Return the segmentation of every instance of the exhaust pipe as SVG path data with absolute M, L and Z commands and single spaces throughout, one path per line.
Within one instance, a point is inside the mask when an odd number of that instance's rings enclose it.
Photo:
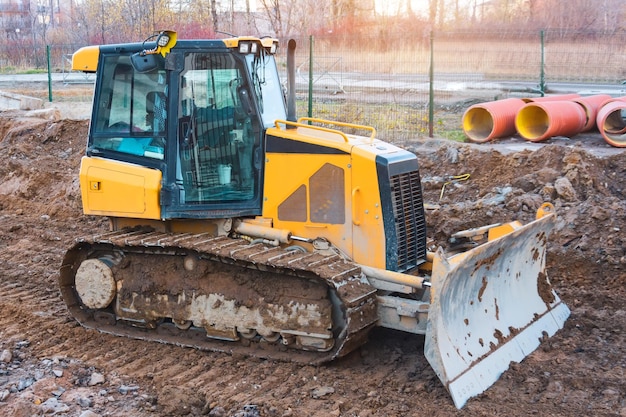
M 293 38 L 288 41 L 287 58 L 287 82 L 288 86 L 287 97 L 287 121 L 295 122 L 297 121 L 296 112 L 296 104 L 295 81 L 295 56 L 296 42 Z

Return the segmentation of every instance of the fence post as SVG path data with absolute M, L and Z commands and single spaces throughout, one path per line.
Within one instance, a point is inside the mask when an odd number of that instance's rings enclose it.
M 434 38 L 433 31 L 431 28 L 430 35 L 430 54 L 429 77 L 429 104 L 428 123 L 429 137 L 432 138 L 434 137 Z
M 546 52 L 544 41 L 544 33 L 542 29 L 539 33 L 539 40 L 541 44 L 541 67 L 539 70 L 539 90 L 542 98 L 545 94 L 546 90 L 546 76 L 545 67 L 546 63 L 545 58 L 545 50 Z
M 308 95 L 308 117 L 312 117 L 312 110 L 313 102 L 312 104 L 313 96 L 313 57 L 314 39 L 313 35 L 310 35 L 309 56 L 309 72 Z
M 50 45 L 46 45 L 47 64 L 48 82 L 48 96 L 49 102 L 53 102 L 52 95 L 52 87 L 51 66 L 51 60 Z

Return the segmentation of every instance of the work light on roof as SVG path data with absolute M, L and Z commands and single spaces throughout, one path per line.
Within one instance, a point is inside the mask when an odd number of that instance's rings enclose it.
M 170 39 L 170 35 L 164 32 L 160 34 L 157 40 L 157 44 L 159 47 L 163 47 L 167 45 Z
M 244 54 L 257 54 L 259 50 L 259 44 L 253 41 L 243 41 L 239 42 L 239 53 Z

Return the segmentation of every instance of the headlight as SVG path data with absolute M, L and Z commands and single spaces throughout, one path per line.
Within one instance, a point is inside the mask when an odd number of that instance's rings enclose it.
M 259 44 L 253 41 L 242 41 L 240 42 L 239 43 L 239 53 L 243 54 L 247 54 L 251 53 L 253 54 L 257 54 L 259 50 Z
M 167 45 L 170 39 L 169 35 L 166 33 L 161 33 L 158 38 L 157 40 L 157 44 L 159 47 L 163 47 Z
M 240 42 L 239 45 L 239 53 L 244 54 L 246 54 L 250 52 L 250 48 L 251 44 L 248 42 Z

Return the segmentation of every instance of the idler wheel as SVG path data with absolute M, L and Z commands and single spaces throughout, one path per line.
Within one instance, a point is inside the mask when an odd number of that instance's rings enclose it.
M 116 283 L 113 277 L 113 274 L 109 266 L 99 259 L 87 259 L 81 263 L 76 273 L 75 280 L 75 289 L 80 299 L 85 306 L 92 309 L 99 309 L 106 308 L 114 299 L 116 292 Z

